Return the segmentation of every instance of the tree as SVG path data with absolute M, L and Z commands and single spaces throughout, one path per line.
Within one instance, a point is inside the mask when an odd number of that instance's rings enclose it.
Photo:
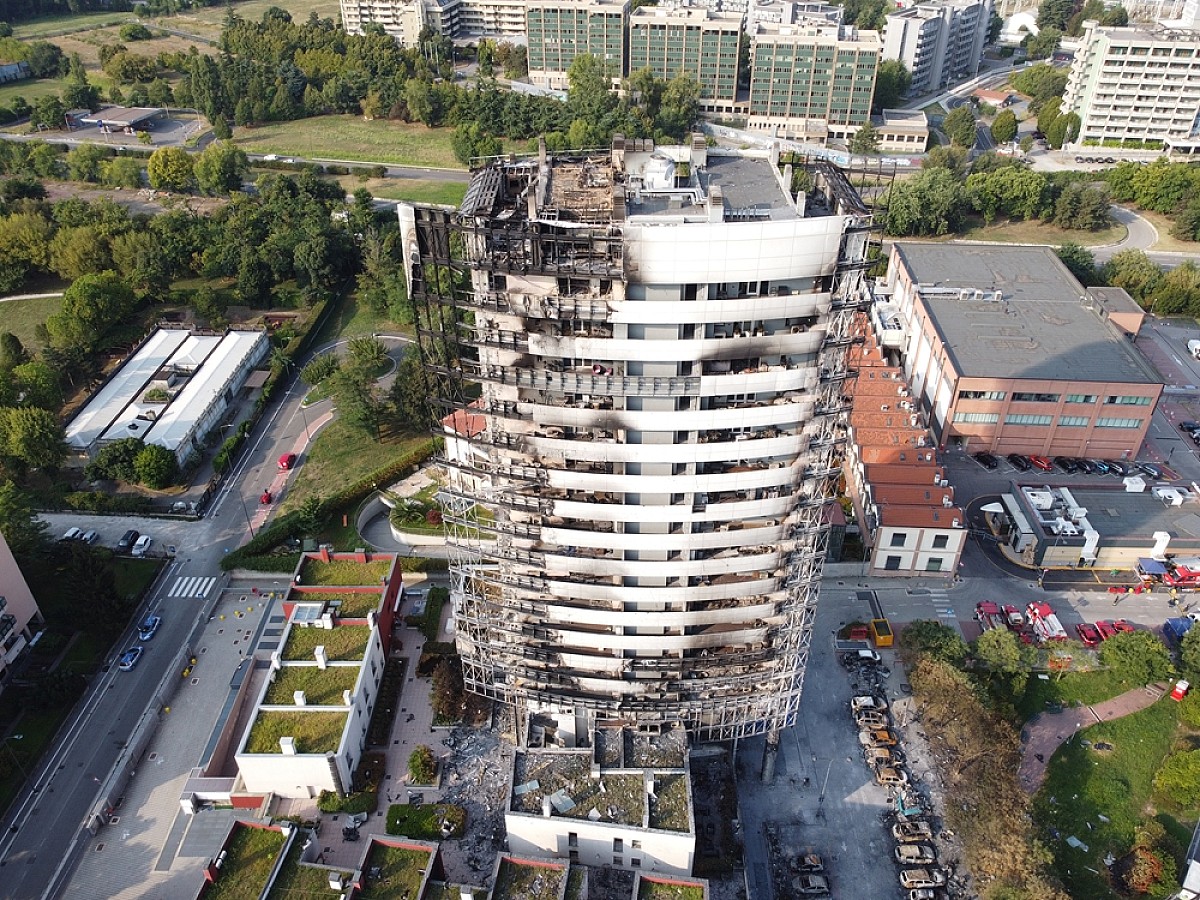
M 30 124 L 35 127 L 43 126 L 49 129 L 61 129 L 64 125 L 64 118 L 66 109 L 58 95 L 47 95 L 37 99 L 30 115 Z
M 421 79 L 411 77 L 405 85 L 405 102 L 410 113 L 418 121 L 427 125 L 434 125 L 434 108 L 432 92 L 428 83 Z
M 194 166 L 194 174 L 197 185 L 202 192 L 211 195 L 222 195 L 240 189 L 249 168 L 249 162 L 245 153 L 229 140 L 211 142 L 196 159 Z
M 1053 149 L 1061 149 L 1063 145 L 1073 142 L 1078 136 L 1081 125 L 1081 120 L 1078 114 L 1073 112 L 1058 115 L 1050 123 L 1045 132 L 1047 141 Z
M 1138 301 L 1144 304 L 1151 298 L 1163 276 L 1162 270 L 1141 249 L 1128 249 L 1116 253 L 1103 267 L 1101 273 L 1103 280 L 1110 285 L 1122 288 Z
M 991 136 L 996 144 L 1003 144 L 1012 141 L 1016 136 L 1018 128 L 1018 123 L 1015 113 L 1010 109 L 1003 109 L 996 117 L 990 129 Z
M 9 371 L 28 361 L 29 357 L 28 353 L 17 336 L 10 332 L 2 332 L 0 336 L 0 370 Z
M 101 182 L 107 187 L 112 187 L 134 189 L 140 188 L 142 184 L 142 170 L 140 164 L 134 159 L 130 157 L 119 156 L 102 164 Z
M 36 78 L 47 78 L 56 77 L 62 74 L 66 63 L 62 49 L 56 45 L 45 41 L 36 41 L 28 45 L 26 56 L 32 75 Z
M 1180 665 L 1183 675 L 1194 683 L 1200 683 L 1200 627 L 1194 627 L 1185 633 L 1180 643 Z M 1196 698 L 1197 719 L 1197 726 L 1200 727 L 1200 690 L 1188 694 L 1188 698 Z
M 1014 88 L 1020 93 L 1030 98 L 1031 104 L 1035 111 L 1049 100 L 1062 97 L 1069 73 L 1046 63 L 1040 63 L 1036 65 L 1029 66 L 1013 75 L 1011 79 Z
M 699 116 L 699 102 L 701 87 L 698 81 L 690 75 L 681 73 L 670 80 L 663 91 L 659 111 L 655 121 L 656 127 L 670 137 L 681 140 L 689 132 Z
M 85 468 L 85 477 L 92 482 L 105 479 L 133 484 L 138 480 L 135 464 L 138 455 L 144 446 L 141 439 L 136 437 L 128 437 L 106 443 L 100 448 L 95 457 Z
M 317 495 L 306 497 L 297 510 L 297 524 L 301 534 L 307 536 L 312 537 L 319 534 L 324 525 L 324 518 L 321 498 Z
M 95 182 L 99 180 L 103 161 L 107 159 L 108 155 L 104 148 L 93 144 L 80 144 L 67 154 L 66 161 L 69 174 L 73 180 Z
M 423 431 L 428 428 L 432 414 L 429 402 L 429 395 L 424 376 L 424 369 L 415 351 L 406 351 L 398 366 L 397 371 L 389 392 L 389 400 L 398 426 L 406 430 Z
M 175 452 L 156 444 L 145 444 L 134 459 L 134 469 L 138 482 L 152 489 L 162 489 L 175 482 L 180 474 Z
M 335 403 L 342 419 L 350 426 L 364 432 L 377 439 L 382 416 L 382 406 L 374 394 L 373 379 L 369 373 L 351 365 L 343 365 L 327 382 L 329 392 Z
M 975 117 L 968 106 L 964 104 L 957 107 L 946 115 L 943 121 L 943 130 L 955 146 L 963 147 L 969 149 L 974 146 L 977 137 Z
M 30 497 L 11 480 L 0 481 L 0 530 L 13 553 L 20 560 L 27 560 L 33 556 L 40 555 L 47 547 L 48 526 L 39 519 L 33 507 Z
M 46 326 L 52 345 L 59 348 L 77 347 L 89 353 L 99 349 L 113 327 L 123 322 L 136 306 L 136 299 L 131 289 L 114 272 L 109 271 L 94 275 L 85 275 L 76 279 L 64 294 L 61 311 L 47 319 Z
M 1094 255 L 1086 248 L 1076 243 L 1068 242 L 1055 249 L 1056 254 L 1078 280 L 1085 286 L 1090 286 L 1098 283 Z
M 112 263 L 108 240 L 98 227 L 93 225 L 85 225 L 77 227 L 60 228 L 53 238 L 50 248 L 50 267 L 65 279 L 74 279 L 111 268 Z
M 1038 13 L 1036 23 L 1039 29 L 1055 28 L 1061 31 L 1066 28 L 1068 21 L 1075 9 L 1074 0 L 1043 0 L 1038 8 Z
M 901 632 L 899 644 L 902 652 L 910 657 L 928 656 L 954 666 L 960 665 L 967 656 L 968 648 L 957 630 L 931 620 L 918 620 L 911 623 Z
M 321 383 L 338 370 L 340 363 L 338 358 L 333 352 L 327 352 L 316 357 L 303 368 L 300 373 L 301 379 L 312 387 Z
M 1036 35 L 1028 35 L 1022 42 L 1026 50 L 1029 59 L 1043 59 L 1052 56 L 1060 43 L 1063 33 L 1060 29 L 1052 27 L 1045 27 Z
M 895 185 L 890 189 L 885 224 L 886 233 L 893 235 L 940 235 L 956 230 L 964 215 L 968 204 L 966 190 L 950 170 L 944 168 L 924 169 L 913 178 Z
M 388 362 L 387 350 L 382 341 L 372 336 L 364 336 L 357 338 L 351 339 L 348 346 L 352 364 L 364 372 L 377 372 L 387 366 Z
M 37 359 L 18 364 L 11 370 L 20 405 L 38 407 L 55 411 L 62 403 L 62 393 L 57 372 L 42 360 Z
M 1104 191 L 1080 182 L 1072 182 L 1065 186 L 1055 202 L 1053 224 L 1061 228 L 1093 231 L 1108 227 L 1112 224 L 1112 219 L 1108 196 Z
M 0 435 L 3 439 L 3 453 L 20 461 L 31 468 L 50 469 L 57 468 L 65 460 L 67 451 L 62 428 L 56 415 L 47 410 L 33 407 L 0 408 Z
M 184 149 L 176 147 L 163 147 L 154 151 L 148 161 L 147 172 L 151 187 L 162 190 L 185 192 L 191 189 L 194 182 L 194 165 L 191 157 Z
M 1048 135 L 1049 128 L 1060 115 L 1060 110 L 1061 98 L 1053 98 L 1043 103 L 1040 107 L 1037 114 L 1037 126 L 1038 130 Z
M 859 155 L 870 155 L 878 152 L 880 135 L 869 120 L 855 132 L 849 143 L 849 149 L 851 153 Z
M 1023 667 L 1021 645 L 1015 634 L 1009 630 L 996 628 L 985 632 L 975 642 L 975 656 L 978 662 L 994 672 L 1009 674 L 1020 671 Z
M 1154 777 L 1154 787 L 1159 793 L 1186 808 L 1194 807 L 1200 800 L 1200 749 L 1172 753 L 1161 765 Z
M 877 70 L 875 88 L 872 101 L 872 110 L 876 112 L 896 107 L 907 92 L 911 85 L 912 75 L 900 59 L 887 59 L 880 62 Z
M 1168 650 L 1159 638 L 1150 631 L 1137 631 L 1116 635 L 1103 643 L 1100 649 L 1100 661 L 1126 682 L 1136 684 L 1147 684 L 1170 677 L 1174 671 Z
M 610 91 L 612 75 L 605 62 L 590 54 L 577 55 L 568 69 L 568 106 L 573 120 L 582 119 L 591 126 L 602 128 L 616 107 L 616 100 Z
M 433 784 L 437 774 L 437 761 L 432 749 L 425 745 L 421 745 L 414 749 L 410 755 L 407 765 L 409 775 L 412 783 L 420 785 Z
M 1158 310 L 1165 315 L 1184 313 L 1191 316 L 1200 315 L 1200 268 L 1193 260 L 1187 260 L 1183 264 L 1173 267 L 1164 274 L 1155 291 Z

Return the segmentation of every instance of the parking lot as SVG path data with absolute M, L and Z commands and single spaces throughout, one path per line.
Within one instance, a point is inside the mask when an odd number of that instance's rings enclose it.
M 169 112 L 167 117 L 146 123 L 143 130 L 151 136 L 151 146 L 183 146 L 185 142 L 203 127 L 203 122 L 195 113 L 176 110 Z M 96 125 L 79 125 L 70 129 L 69 136 L 75 140 L 117 146 L 143 146 L 135 133 L 115 132 L 106 132 Z

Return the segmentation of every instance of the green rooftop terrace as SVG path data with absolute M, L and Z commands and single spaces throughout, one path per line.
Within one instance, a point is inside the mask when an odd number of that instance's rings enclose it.
M 337 604 L 337 615 L 343 618 L 365 618 L 368 613 L 379 610 L 381 602 L 381 589 L 377 586 L 373 592 L 355 592 L 351 591 L 335 592 L 319 591 L 315 592 L 303 591 L 294 591 L 288 599 L 295 602 L 321 602 Z
M 313 664 L 285 665 L 276 672 L 274 681 L 269 685 L 263 700 L 264 705 L 294 705 L 294 691 L 305 691 L 307 706 L 343 706 L 343 691 L 353 690 L 361 670 L 360 666 L 348 665 L 327 666 L 324 670 Z
M 337 751 L 346 722 L 348 713 L 342 712 L 310 711 L 301 707 L 293 711 L 260 711 L 251 727 L 244 752 L 254 754 L 281 754 L 279 738 L 289 736 L 295 739 L 295 746 L 297 754 L 321 754 Z
M 317 646 L 325 646 L 327 660 L 363 660 L 371 633 L 371 627 L 364 625 L 340 625 L 332 629 L 325 629 L 317 627 L 291 627 L 287 641 L 283 649 L 282 659 L 286 661 L 314 660 L 314 651 Z
M 382 579 L 388 575 L 392 567 L 392 559 L 381 559 L 363 563 L 350 559 L 339 559 L 323 562 L 318 558 L 306 557 L 300 571 L 300 583 L 304 585 L 339 586 L 370 586 L 381 585 Z
M 517 861 L 505 857 L 500 864 L 490 900 L 560 900 L 564 894 L 568 878 L 568 870 L 566 866 Z
M 411 900 L 416 897 L 432 854 L 428 851 L 403 847 L 397 847 L 375 842 L 368 856 L 364 871 L 365 888 L 358 896 L 359 900 Z
M 598 780 L 591 777 L 589 752 L 535 752 L 517 754 L 514 775 L 514 787 L 534 781 L 538 782 L 539 788 L 512 797 L 512 810 L 539 815 L 542 811 L 542 798 L 562 791 L 576 805 L 564 813 L 555 809 L 554 814 L 572 818 L 587 818 L 593 807 L 600 813 L 600 821 L 612 822 L 639 827 L 643 826 L 646 800 L 643 777 L 639 774 L 629 775 L 606 773 Z
M 331 872 L 340 873 L 344 878 L 344 884 L 352 877 L 352 872 L 302 864 L 300 860 L 304 842 L 300 835 L 293 845 L 268 895 L 266 900 L 310 900 L 327 897 L 331 900 L 339 896 L 339 892 L 330 889 L 329 880 Z
M 671 883 L 666 880 L 651 880 L 643 876 L 639 881 L 638 895 L 637 900 L 704 900 L 704 886 L 697 884 L 681 884 Z
M 687 776 L 682 774 L 662 774 L 655 777 L 655 796 L 650 801 L 650 816 L 649 827 L 680 832 L 688 832 L 690 819 L 688 812 L 688 793 Z
M 287 838 L 279 830 L 253 827 L 237 823 L 226 848 L 226 857 L 216 881 L 208 886 L 203 895 L 203 900 L 258 900 Z

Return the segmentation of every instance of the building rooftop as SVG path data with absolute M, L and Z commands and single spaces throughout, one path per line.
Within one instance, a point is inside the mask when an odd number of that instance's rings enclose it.
M 90 399 L 68 425 L 65 434 L 68 445 L 79 450 L 86 450 L 105 433 L 122 412 L 146 386 L 151 379 L 190 336 L 187 330 L 160 329 L 153 333 L 141 346 Z
M 561 900 L 565 893 L 569 876 L 568 864 L 545 859 L 525 859 L 506 855 L 498 858 L 494 882 L 489 900 Z
M 945 467 L 930 464 L 914 465 L 880 465 L 868 466 L 865 473 L 868 481 L 873 484 L 880 484 L 885 483 L 911 485 L 924 484 L 937 484 L 946 479 Z
M 885 125 L 890 127 L 903 126 L 910 126 L 916 128 L 928 128 L 928 118 L 926 113 L 921 110 L 891 109 L 883 109 L 881 113 L 881 119 Z
M 1112 487 L 1082 487 L 1072 485 L 1068 490 L 1078 508 L 1086 510 L 1086 521 L 1101 537 L 1105 545 L 1124 542 L 1137 543 L 1153 543 L 1152 534 L 1158 531 L 1167 532 L 1175 539 L 1189 542 L 1189 551 L 1200 543 L 1200 503 L 1186 500 L 1179 506 L 1167 505 L 1149 490 L 1142 492 L 1126 492 L 1119 484 Z M 1023 498 L 1030 523 L 1036 526 L 1047 519 L 1046 515 L 1030 514 L 1030 506 L 1021 489 L 1014 494 Z M 1062 534 L 1061 541 L 1082 543 L 1084 539 L 1081 528 L 1079 535 Z M 1027 487 L 1044 490 L 1044 483 Z M 1051 488 L 1059 498 L 1058 489 Z M 1168 545 L 1168 553 L 1175 552 Z
M 1050 248 L 989 245 L 985 246 L 898 242 L 893 247 L 915 283 L 956 370 L 964 377 L 1068 380 L 1124 383 L 1161 384 L 1161 380 L 1119 333 L 1099 317 L 1084 289 Z
M 879 526 L 899 527 L 952 528 L 964 528 L 965 518 L 962 508 L 933 507 L 921 505 L 906 506 L 878 504 Z

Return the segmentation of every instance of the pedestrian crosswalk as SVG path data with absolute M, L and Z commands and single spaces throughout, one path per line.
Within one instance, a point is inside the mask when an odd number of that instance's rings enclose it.
M 217 577 L 194 576 L 196 577 L 178 577 L 167 596 L 171 598 L 203 599 L 207 595 L 217 581 Z
M 946 589 L 938 588 L 933 588 L 929 590 L 929 598 L 935 608 L 937 617 L 944 619 L 955 619 L 957 616 L 949 601 Z

